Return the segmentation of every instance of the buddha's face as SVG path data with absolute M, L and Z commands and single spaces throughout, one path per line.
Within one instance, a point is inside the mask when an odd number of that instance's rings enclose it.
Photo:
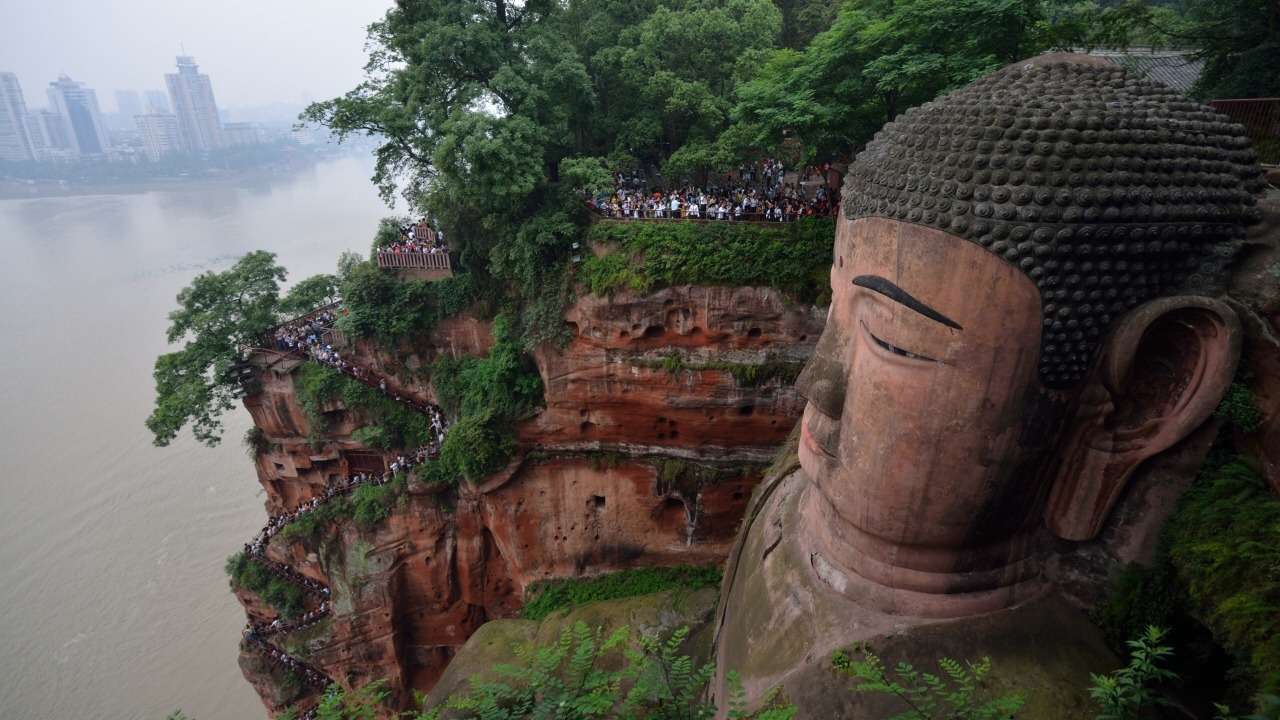
M 826 328 L 811 362 L 796 384 L 808 403 L 801 422 L 800 462 L 823 499 L 823 532 L 839 536 L 838 544 L 879 565 L 944 573 L 965 562 L 963 548 L 999 554 L 996 544 L 1026 525 L 1036 503 L 1035 479 L 1014 472 L 1041 448 L 1031 448 L 1024 427 L 1030 399 L 1038 397 L 1037 365 L 1041 334 L 1040 295 L 1030 278 L 978 245 L 931 228 L 876 218 L 851 221 L 840 217 L 831 274 L 832 302 Z

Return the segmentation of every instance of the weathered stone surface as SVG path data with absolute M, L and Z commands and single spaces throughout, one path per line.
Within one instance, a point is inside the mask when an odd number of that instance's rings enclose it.
M 800 525 L 805 522 L 801 500 L 807 479 L 801 469 L 759 487 L 739 543 L 731 553 L 715 621 L 717 664 L 714 694 L 722 709 L 728 697 L 727 671 L 739 673 L 750 705 L 757 705 L 774 687 L 799 708 L 798 718 L 880 718 L 904 710 L 880 698 L 850 692 L 850 681 L 835 676 L 829 665 L 832 652 L 865 642 L 890 665 L 904 660 L 930 670 L 940 657 L 975 660 L 988 655 L 995 665 L 990 686 L 994 692 L 1025 692 L 1030 703 L 1021 718 L 1093 718 L 1095 709 L 1087 701 L 1088 672 L 1107 672 L 1116 664 L 1097 631 L 1080 612 L 1052 594 L 1042 594 L 1012 608 L 955 621 L 885 614 L 838 591 L 842 585 L 858 581 L 822 564 L 798 541 Z
M 799 415 L 803 403 L 788 383 L 769 382 L 759 387 L 740 387 L 724 364 L 757 365 L 767 361 L 804 363 L 824 326 L 821 313 L 812 307 L 792 305 L 775 289 L 679 286 L 640 296 L 624 291 L 611 298 L 583 295 L 566 315 L 575 336 L 563 351 L 545 347 L 536 356 L 546 388 L 547 409 L 522 431 L 522 439 L 546 446 L 595 448 L 602 447 L 663 448 L 699 457 L 752 454 L 765 461 Z M 718 369 L 663 369 L 663 360 L 678 352 L 687 368 L 716 365 Z

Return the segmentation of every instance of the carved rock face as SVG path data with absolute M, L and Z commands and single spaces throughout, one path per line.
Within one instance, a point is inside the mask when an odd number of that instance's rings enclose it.
M 1040 344 L 1040 294 L 1027 276 L 977 245 L 931 228 L 875 218 L 852 221 L 841 217 L 835 246 L 830 317 L 814 357 L 796 385 L 809 402 L 801 422 L 800 461 L 812 483 L 805 508 L 816 558 L 845 574 L 896 590 L 895 609 L 930 614 L 927 608 L 899 607 L 912 593 L 957 595 L 1006 587 L 1021 578 L 1022 531 L 1033 523 L 1035 484 L 1014 471 L 1038 460 L 1044 446 L 1028 441 L 1023 421 L 1028 401 L 1037 391 L 1036 370 Z
M 1261 175 L 1241 127 L 1170 90 L 1089 58 L 1058 56 L 1012 65 L 889 123 L 850 167 L 836 240 L 829 322 L 797 389 L 807 400 L 798 456 L 811 482 L 802 504 L 812 568 L 828 584 L 863 604 L 900 614 L 956 616 L 1006 607 L 1035 591 L 1039 572 L 1032 543 L 1047 496 L 1053 494 L 1048 526 L 1057 536 L 1079 542 L 1096 536 L 1136 465 L 1179 441 L 1207 418 L 1231 378 L 1239 351 L 1239 324 L 1230 308 L 1202 296 L 1224 279 L 1224 268 L 1259 213 L 1255 205 Z
M 1244 226 L 1258 218 L 1255 195 L 1263 189 L 1262 176 L 1242 126 L 1164 86 L 1129 75 L 1124 69 L 1084 56 L 1060 55 L 1011 65 L 948 95 L 908 111 L 884 127 L 850 167 L 845 184 L 844 212 L 849 218 L 882 217 L 931 226 L 976 243 L 1025 272 L 1042 291 L 1044 332 L 1039 371 L 1047 387 L 1070 387 L 1084 378 L 1109 326 L 1125 312 L 1151 298 L 1171 294 L 1190 282 L 1201 292 L 1214 285 L 1244 235 Z

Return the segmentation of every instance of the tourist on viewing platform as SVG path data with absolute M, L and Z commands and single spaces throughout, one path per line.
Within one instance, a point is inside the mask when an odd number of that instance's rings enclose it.
M 401 225 L 399 229 L 402 240 L 380 248 L 380 252 L 403 254 L 419 253 L 426 254 L 439 254 L 448 252 L 448 247 L 444 240 L 444 232 L 432 227 L 429 220 L 424 219 L 415 225 Z
M 776 222 L 790 222 L 804 217 L 830 215 L 833 208 L 826 184 L 826 172 L 829 166 L 806 167 L 800 176 L 805 179 L 788 185 L 785 181 L 785 169 L 780 161 L 768 159 L 756 165 L 749 165 L 718 179 L 717 183 L 701 187 L 688 186 L 664 191 L 647 189 L 639 179 L 616 175 L 614 189 L 610 194 L 588 199 L 588 205 L 604 216 L 623 219 L 651 219 L 750 220 Z M 816 175 L 821 182 L 816 188 L 806 187 L 815 183 L 808 179 Z

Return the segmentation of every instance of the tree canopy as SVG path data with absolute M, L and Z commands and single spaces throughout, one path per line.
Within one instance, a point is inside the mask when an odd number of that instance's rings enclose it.
M 196 440 L 215 446 L 221 440 L 222 428 L 221 415 L 233 407 L 235 382 L 232 370 L 241 357 L 241 348 L 256 344 L 260 336 L 278 320 L 279 285 L 287 277 L 284 268 L 275 263 L 275 254 L 263 251 L 246 254 L 227 271 L 202 273 L 177 296 L 178 308 L 169 314 L 168 343 L 186 342 L 181 350 L 161 355 L 155 365 L 156 398 L 154 410 L 146 422 L 157 446 L 167 446 L 185 425 L 190 425 Z

